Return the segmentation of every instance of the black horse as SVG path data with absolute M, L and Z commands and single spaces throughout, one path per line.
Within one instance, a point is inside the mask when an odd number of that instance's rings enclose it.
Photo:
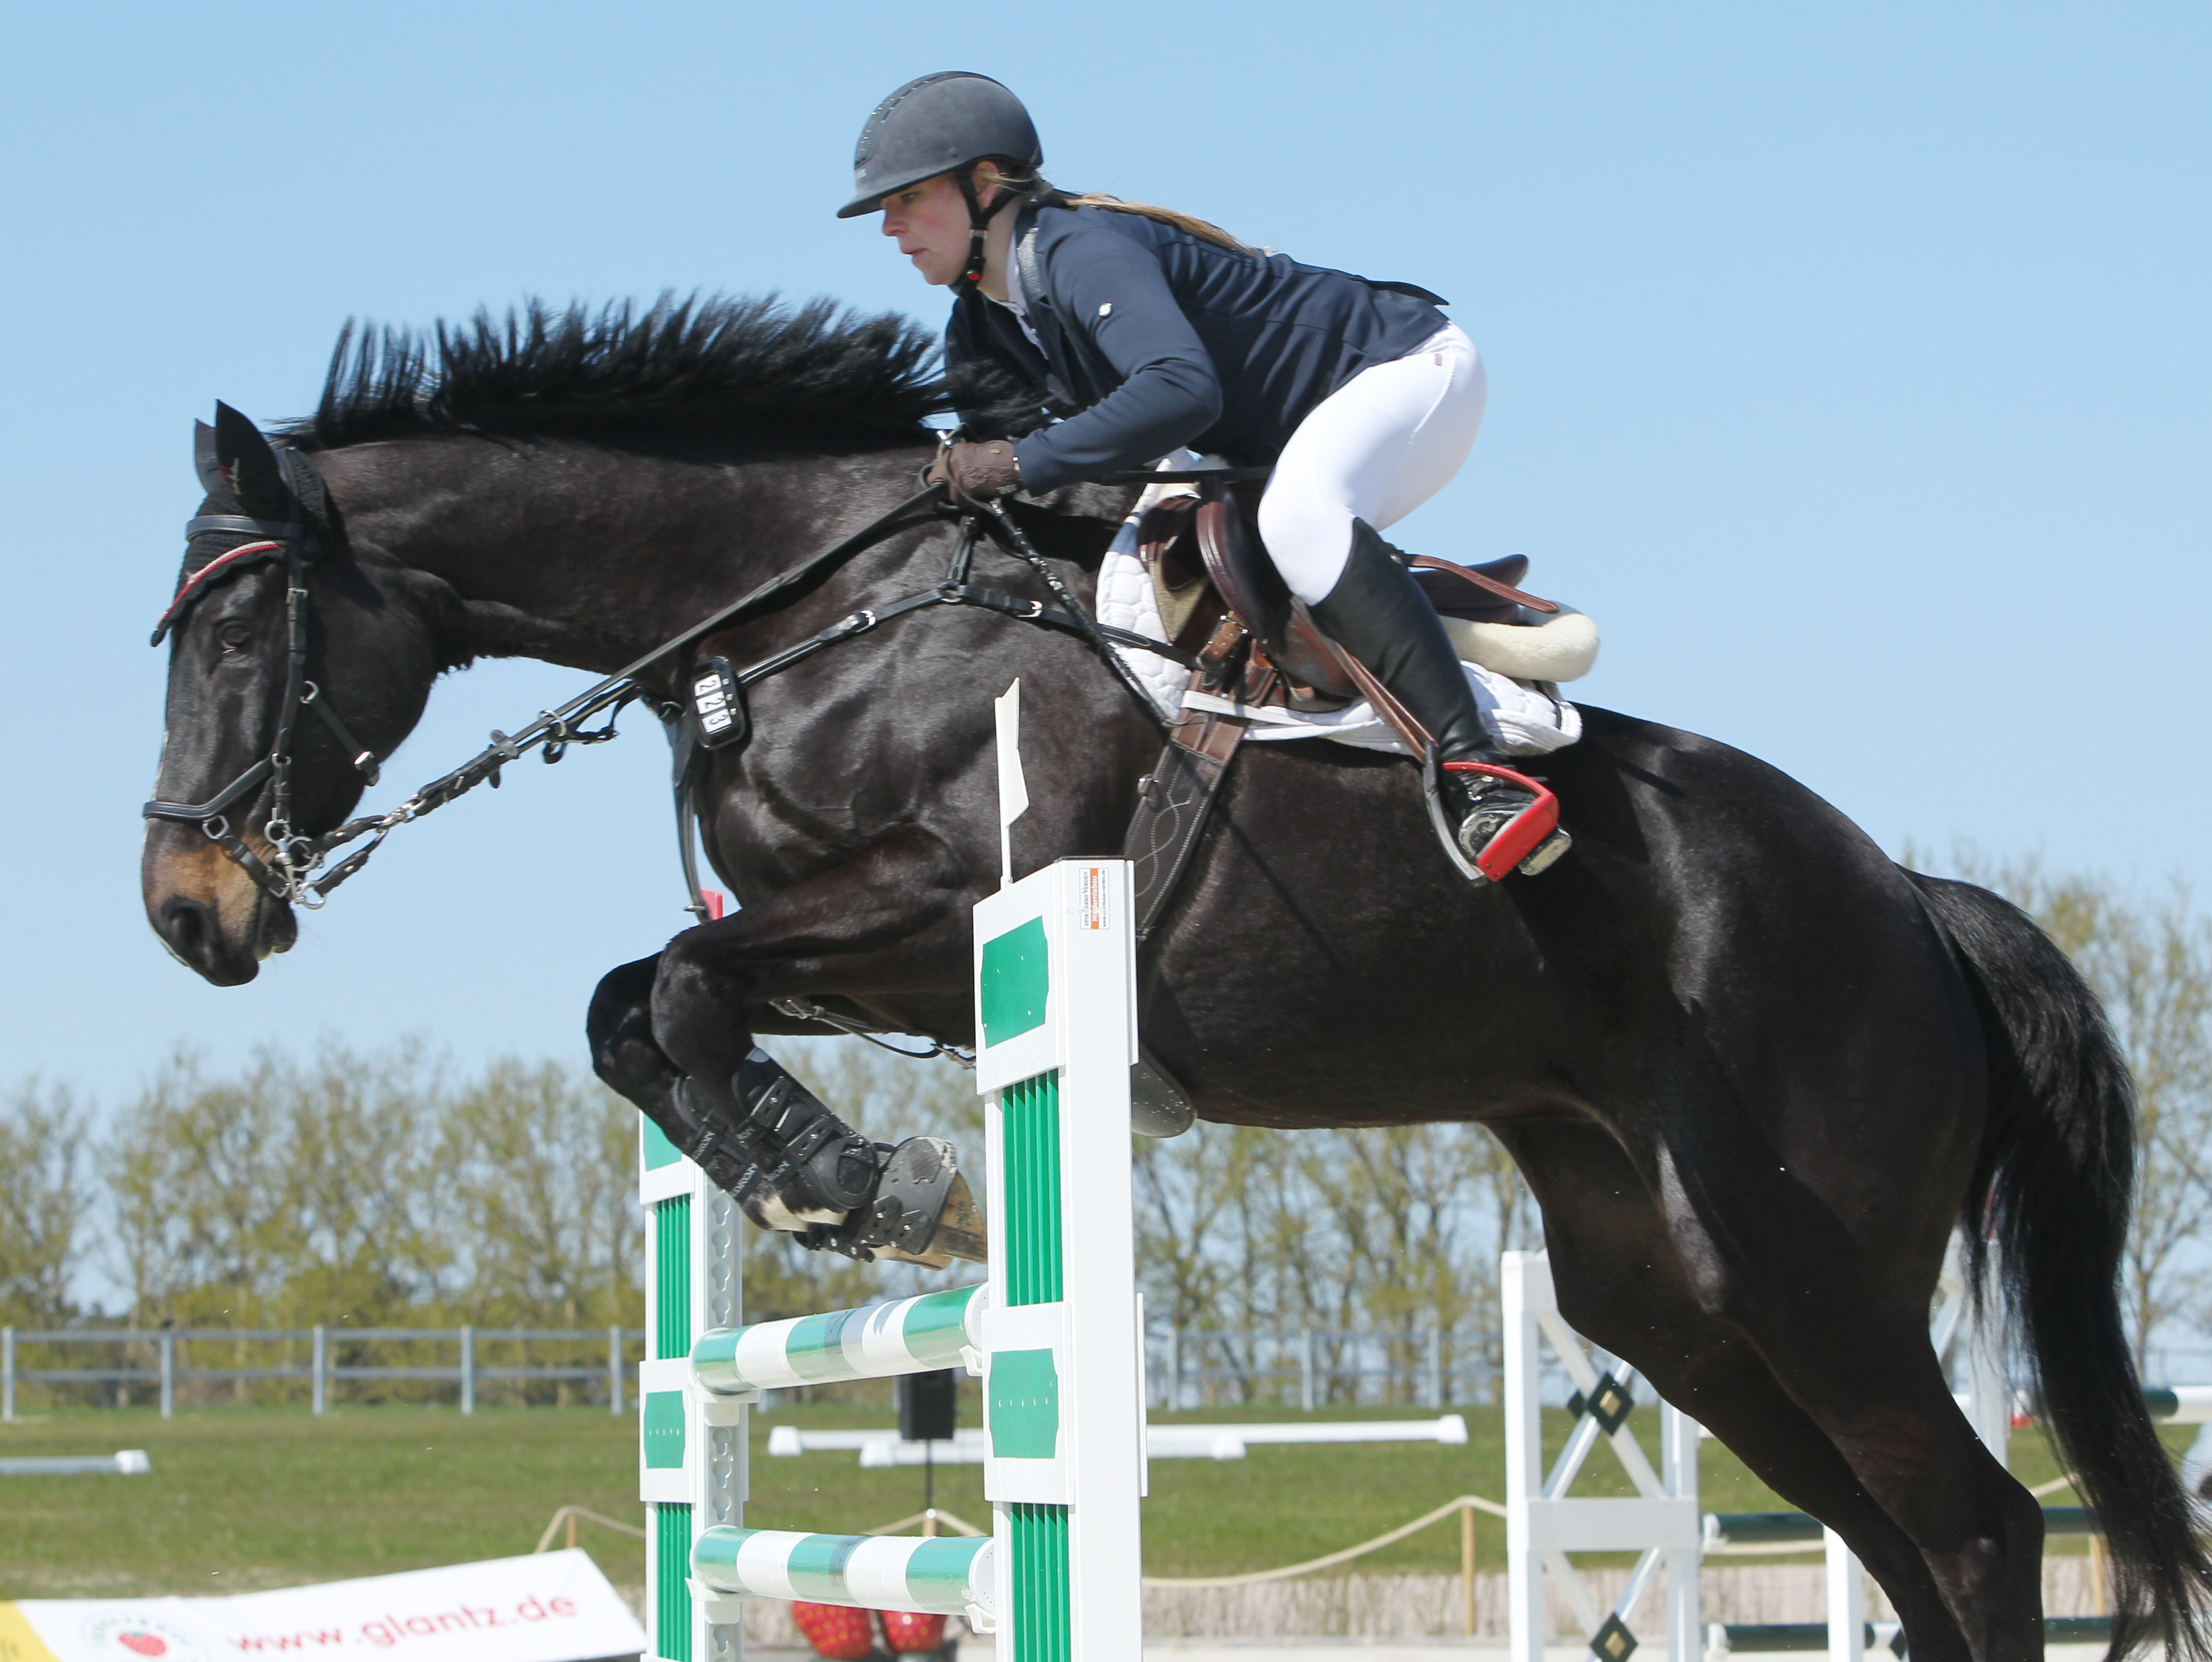
M 1583 742 L 1546 760 L 1576 846 L 1543 876 L 1471 888 L 1439 854 L 1409 762 L 1311 742 L 1248 747 L 1140 979 L 1146 1041 L 1209 1120 L 1289 1128 L 1479 1119 L 1504 1141 L 1540 1199 L 1563 1314 L 1718 1435 L 1778 1492 L 1840 1532 L 1893 1600 L 1917 1662 L 2040 1656 L 2040 1510 L 1972 1435 L 1928 1345 L 1929 1300 L 1955 1225 L 1996 1263 L 2055 1432 L 2110 1538 L 2120 1648 L 2152 1635 L 2201 1655 L 2197 1609 L 2212 1581 L 2177 1479 L 2143 1410 L 2115 1294 L 2134 1171 L 2131 1085 L 2091 993 L 2025 915 L 1982 889 L 1902 871 L 1832 807 L 1774 769 L 1714 741 L 1591 708 Z M 343 340 L 318 414 L 283 431 L 291 462 L 241 422 L 225 428 L 186 575 L 272 527 L 295 476 L 323 549 L 302 567 L 301 669 L 343 723 L 295 722 L 286 774 L 295 834 L 335 827 L 362 794 L 356 746 L 387 756 L 415 725 L 436 675 L 482 656 L 524 655 L 605 674 L 915 494 L 938 387 L 924 340 L 903 324 L 748 302 L 508 320 L 448 334 Z M 706 846 L 743 908 L 605 976 L 588 1024 L 601 1076 L 678 1137 L 673 1091 L 722 1092 L 757 1034 L 824 1032 L 774 1007 L 795 998 L 897 1032 L 969 1040 L 969 908 L 999 878 L 990 695 L 1022 678 L 1031 810 L 1012 834 L 1016 867 L 1116 852 L 1161 730 L 1083 639 L 970 607 L 924 607 L 802 661 L 754 688 L 750 742 L 712 755 L 702 793 Z M 254 769 L 285 711 L 287 566 L 243 559 L 197 585 L 173 640 L 159 796 L 201 802 Z M 163 942 L 208 980 L 235 986 L 294 938 L 290 911 L 198 824 L 155 819 L 144 845 L 144 903 Z M 750 662 L 940 581 L 957 535 L 944 515 L 921 508 L 848 560 L 795 585 L 697 650 Z M 1064 584 L 1085 596 L 1130 494 L 1090 485 L 1011 510 Z M 229 804 L 240 852 L 269 862 L 265 778 Z M 974 580 L 1048 601 L 1036 572 L 986 542 Z M 672 695 L 679 665 L 645 677 Z

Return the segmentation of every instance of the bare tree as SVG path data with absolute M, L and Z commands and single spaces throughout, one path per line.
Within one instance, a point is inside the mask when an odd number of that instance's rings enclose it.
M 31 1078 L 18 1084 L 0 1104 L 0 1320 L 27 1325 L 59 1325 L 76 1313 L 70 1289 L 82 1260 L 91 1198 L 82 1174 L 86 1115 L 69 1089 Z
M 1242 1128 L 1224 1127 L 1175 1140 L 1135 1139 L 1133 1156 L 1137 1254 L 1152 1315 L 1177 1328 L 1198 1326 L 1217 1318 L 1231 1292 L 1232 1280 L 1223 1249 L 1224 1229 L 1243 1197 L 1255 1149 L 1255 1136 Z
M 287 1323 L 314 1323 L 343 1313 L 371 1323 L 436 1293 L 441 1273 L 454 1261 L 459 1249 L 443 1220 L 456 1169 L 434 1145 L 439 1128 L 449 1110 L 431 1058 L 420 1040 L 407 1040 L 366 1055 L 326 1040 L 307 1065 L 282 1062 L 275 1069 L 284 1122 L 283 1149 L 287 1261 L 280 1276 Z
M 158 1325 L 163 1321 L 246 1325 L 259 1319 L 263 1298 L 284 1277 L 291 1230 L 285 1204 L 285 1120 L 276 1055 L 264 1052 L 238 1079 L 209 1080 L 198 1057 L 181 1051 L 163 1065 L 152 1082 L 118 1116 L 103 1162 L 118 1225 L 113 1242 L 132 1298 L 132 1325 Z
M 530 1065 L 513 1059 L 498 1062 L 455 1097 L 446 1113 L 437 1163 L 454 1174 L 455 1238 L 469 1273 L 464 1295 L 472 1314 L 542 1325 L 598 1325 L 642 1316 L 633 1294 L 643 1227 L 635 1202 L 635 1110 L 600 1084 L 551 1062 Z

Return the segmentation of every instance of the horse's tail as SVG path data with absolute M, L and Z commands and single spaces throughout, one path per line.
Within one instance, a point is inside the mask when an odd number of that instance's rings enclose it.
M 1983 1010 L 1991 1056 L 1990 1116 L 1964 1216 L 1985 1225 L 1966 1229 L 1976 1289 L 1990 1286 L 1988 1246 L 1996 1243 L 2004 1301 L 2033 1358 L 2043 1410 L 2106 1538 L 2113 1566 L 2113 1659 L 2154 1635 L 2184 1658 L 2212 1658 L 2197 1611 L 2212 1601 L 2212 1567 L 2197 1540 L 2191 1507 L 2146 1410 L 2123 1319 L 2118 1286 L 2136 1176 L 2135 1095 L 2131 1076 L 2094 993 L 2059 948 L 2017 907 L 1972 884 L 1910 874 L 1962 961 Z

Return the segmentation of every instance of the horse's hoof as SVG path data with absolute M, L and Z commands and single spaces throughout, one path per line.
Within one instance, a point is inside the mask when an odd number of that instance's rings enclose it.
M 855 1216 L 849 1228 L 851 1244 L 875 1256 L 936 1264 L 940 1268 L 950 1256 L 987 1262 L 982 1226 L 964 1179 L 960 1176 L 954 1145 L 941 1138 L 920 1137 L 908 1139 L 890 1151 L 879 1174 L 873 1200 Z

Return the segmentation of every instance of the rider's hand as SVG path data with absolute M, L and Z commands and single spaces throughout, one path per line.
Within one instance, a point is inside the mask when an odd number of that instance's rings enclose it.
M 1019 466 L 1012 444 L 1005 440 L 975 441 L 957 440 L 941 449 L 927 476 L 927 482 L 949 486 L 956 500 L 975 506 L 1020 488 Z

